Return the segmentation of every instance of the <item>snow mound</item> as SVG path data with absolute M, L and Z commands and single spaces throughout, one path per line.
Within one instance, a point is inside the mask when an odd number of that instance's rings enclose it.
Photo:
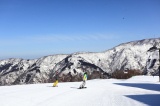
M 127 81 L 131 81 L 136 82 L 134 81 L 139 82 L 158 82 L 159 81 L 159 77 L 157 76 L 143 76 L 139 75 L 141 76 L 136 76 L 132 77 L 129 79 L 127 79 Z

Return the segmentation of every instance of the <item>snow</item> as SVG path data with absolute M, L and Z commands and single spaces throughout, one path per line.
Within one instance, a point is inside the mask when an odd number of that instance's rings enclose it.
M 160 106 L 160 100 L 159 102 L 160 94 L 160 83 L 158 82 L 159 78 L 158 76 L 152 77 L 154 76 L 137 76 L 131 78 L 127 80 L 107 79 L 100 79 L 88 80 L 86 84 L 87 88 L 85 89 L 77 89 L 80 85 L 83 82 L 74 82 L 60 83 L 59 82 L 58 87 L 52 87 L 52 83 L 40 84 L 21 85 L 7 86 L 1 86 L 0 89 L 0 106 Z
M 50 77 L 53 76 L 55 71 L 61 72 L 65 75 L 64 77 L 66 78 L 68 73 L 71 72 L 71 74 L 74 77 L 79 74 L 83 73 L 84 70 L 90 70 L 90 73 L 92 69 L 94 69 L 93 65 L 94 66 L 98 67 L 93 71 L 99 71 L 100 68 L 102 72 L 105 72 L 110 74 L 115 71 L 120 70 L 122 71 L 127 69 L 130 70 L 135 70 L 139 71 L 150 72 L 146 75 L 150 75 L 158 69 L 158 66 L 157 68 L 159 62 L 157 61 L 156 62 L 153 68 L 149 71 L 146 66 L 148 65 L 150 66 L 147 62 L 149 58 L 147 57 L 149 56 L 154 58 L 152 60 L 156 59 L 158 60 L 157 55 L 158 57 L 158 52 L 152 54 L 152 57 L 147 51 L 156 44 L 156 48 L 160 48 L 160 38 L 156 38 L 154 39 L 147 39 L 135 41 L 130 42 L 121 44 L 117 46 L 106 51 L 97 53 L 85 52 L 79 52 L 71 54 L 67 54 L 65 55 L 63 54 L 46 56 L 36 59 L 31 60 L 29 59 L 26 60 L 22 59 L 12 59 L 0 60 L 0 85 L 24 84 L 27 83 L 37 83 L 50 82 Z M 90 64 L 90 66 L 89 67 L 78 63 L 82 63 L 80 61 L 86 62 Z M 32 76 L 28 81 L 28 75 Z M 155 62 L 150 62 L 151 64 Z M 77 70 L 75 71 L 72 70 Z M 40 76 L 39 74 L 40 71 Z M 77 72 L 76 74 L 74 73 Z

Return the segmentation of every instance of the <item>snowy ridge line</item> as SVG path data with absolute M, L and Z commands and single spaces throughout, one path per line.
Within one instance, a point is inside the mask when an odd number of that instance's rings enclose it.
M 55 72 L 58 71 L 59 75 L 60 81 L 65 82 L 81 81 L 82 79 L 81 77 L 85 70 L 86 71 L 88 72 L 89 79 L 105 78 L 105 79 L 109 78 L 111 74 L 117 70 L 139 70 L 143 72 L 146 68 L 146 62 L 148 58 L 148 49 L 155 45 L 159 48 L 160 48 L 160 38 L 155 38 L 157 39 L 147 39 L 136 41 L 129 42 L 121 44 L 113 48 L 103 52 L 97 53 L 84 52 L 82 53 L 75 53 L 67 55 L 61 54 L 63 55 L 55 55 L 45 56 L 41 58 L 37 59 L 28 60 L 22 59 L 12 59 L 0 60 L 0 85 L 26 84 L 41 83 L 51 83 L 55 80 L 54 77 Z

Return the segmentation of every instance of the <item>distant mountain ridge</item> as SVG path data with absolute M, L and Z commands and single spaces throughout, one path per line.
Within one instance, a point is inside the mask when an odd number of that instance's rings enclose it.
M 65 81 L 79 81 L 81 80 L 81 76 L 85 70 L 86 71 L 88 72 L 89 79 L 102 78 L 109 78 L 111 73 L 112 73 L 117 70 L 123 70 L 128 69 L 128 70 L 132 69 L 139 70 L 143 71 L 146 65 L 147 57 L 148 59 L 147 50 L 150 48 L 156 43 L 156 47 L 160 47 L 160 38 L 156 38 L 154 39 L 147 39 L 129 42 L 121 44 L 113 48 L 103 52 L 97 53 L 75 53 L 67 55 L 53 55 L 47 56 L 37 59 L 28 60 L 24 59 L 12 59 L 0 60 L 0 85 L 24 84 L 37 83 L 42 83 L 53 82 L 54 80 L 55 72 L 57 71 L 59 76 L 59 80 L 64 82 Z

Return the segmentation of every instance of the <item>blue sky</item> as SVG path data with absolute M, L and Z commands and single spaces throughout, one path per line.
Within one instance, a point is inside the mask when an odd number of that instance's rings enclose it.
M 156 38 L 160 37 L 160 0 L 0 0 L 0 59 L 14 58 L 18 58 L 31 59 L 38 58 L 44 56 L 56 54 L 68 54 L 76 52 L 101 52 L 123 43 L 131 41 L 152 38 Z

